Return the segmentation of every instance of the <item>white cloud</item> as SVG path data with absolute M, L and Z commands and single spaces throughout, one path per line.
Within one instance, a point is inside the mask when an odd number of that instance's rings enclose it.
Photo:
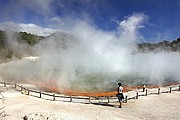
M 60 31 L 60 29 L 44 28 L 35 24 L 30 23 L 28 24 L 21 23 L 7 22 L 3 22 L 5 23 L 0 23 L 0 28 L 4 30 L 8 30 L 13 31 L 20 32 L 20 31 L 34 34 L 43 36 L 47 36 L 57 31 Z

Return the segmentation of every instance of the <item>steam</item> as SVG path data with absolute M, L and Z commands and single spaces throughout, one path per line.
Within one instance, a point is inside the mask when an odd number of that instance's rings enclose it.
M 154 53 L 150 52 L 146 53 L 138 53 L 136 48 L 136 44 L 139 39 L 141 39 L 141 35 L 137 30 L 146 26 L 142 26 L 147 17 L 147 16 L 143 14 L 135 14 L 122 21 L 118 21 L 118 27 L 116 31 L 107 32 L 99 29 L 92 24 L 86 23 L 88 22 L 78 20 L 78 22 L 73 25 L 70 31 L 66 32 L 57 32 L 52 35 L 41 41 L 32 48 L 33 54 L 39 57 L 38 61 L 24 58 L 24 59 L 13 61 L 9 63 L 5 63 L 0 65 L 1 76 L 5 79 L 29 81 L 30 80 L 37 81 L 41 81 L 56 80 L 60 88 L 69 89 L 74 89 L 83 91 L 110 90 L 114 89 L 117 82 L 121 82 L 126 85 L 154 84 L 159 85 L 172 81 L 179 81 L 180 76 L 178 72 L 180 69 L 179 63 L 180 59 L 180 54 L 176 52 L 162 52 Z

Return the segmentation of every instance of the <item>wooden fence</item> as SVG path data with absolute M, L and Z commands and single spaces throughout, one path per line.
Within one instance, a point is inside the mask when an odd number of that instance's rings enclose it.
M 1 85 L 0 86 L 3 87 L 12 87 L 16 90 L 19 91 L 24 94 L 29 95 L 40 98 L 48 100 L 57 101 L 72 102 L 89 103 L 113 103 L 117 102 L 117 98 L 116 95 L 112 96 L 106 96 L 96 97 L 80 96 L 70 95 L 65 95 L 57 93 L 44 92 L 42 91 L 34 90 L 27 88 L 23 87 L 23 85 L 20 85 L 16 83 L 6 82 L 0 82 Z M 160 88 L 161 87 L 157 88 L 149 89 L 148 88 L 144 89 L 140 89 L 126 92 L 125 94 L 124 92 L 125 100 L 124 98 L 123 102 L 127 103 L 128 100 L 133 99 L 137 99 L 141 96 L 147 96 L 152 94 L 156 94 L 158 95 L 162 93 L 172 93 L 172 91 L 180 91 L 180 85 L 174 85 L 172 86 L 168 86 Z

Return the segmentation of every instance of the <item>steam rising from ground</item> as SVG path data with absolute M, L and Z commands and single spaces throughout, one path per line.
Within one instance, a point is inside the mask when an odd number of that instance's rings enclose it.
M 29 80 L 39 81 L 56 80 L 58 85 L 62 88 L 66 89 L 73 89 L 85 91 L 100 90 L 111 90 L 115 88 L 117 82 L 121 82 L 126 85 L 149 84 L 156 84 L 160 85 L 166 82 L 173 81 L 179 81 L 180 75 L 177 71 L 180 71 L 180 67 L 179 63 L 180 59 L 180 54 L 175 52 L 143 53 L 138 53 L 136 49 L 136 43 L 141 37 L 139 33 L 138 34 L 138 29 L 144 27 L 142 24 L 147 17 L 146 15 L 142 14 L 135 14 L 122 21 L 123 22 L 118 22 L 119 26 L 116 31 L 109 32 L 103 31 L 88 23 L 84 21 L 79 21 L 72 27 L 71 31 L 67 32 L 57 32 L 45 39 L 41 41 L 31 49 L 35 55 L 39 56 L 39 60 L 31 61 L 28 59 L 24 59 L 3 64 L 0 65 L 1 76 L 6 79 L 30 81 Z

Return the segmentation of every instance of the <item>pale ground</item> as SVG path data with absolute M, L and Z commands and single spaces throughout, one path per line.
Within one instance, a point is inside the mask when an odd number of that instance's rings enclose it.
M 4 97 L 4 103 L 0 101 L 0 107 L 6 107 L 0 111 L 4 111 L 7 116 L 4 117 L 6 118 L 0 118 L 0 119 L 9 120 L 21 120 L 24 115 L 30 115 L 30 113 L 37 113 L 53 115 L 58 116 L 58 120 L 122 120 L 139 120 L 143 119 L 148 120 L 180 120 L 180 92 L 178 91 L 174 91 L 171 93 L 165 93 L 158 95 L 156 95 L 140 96 L 138 100 L 134 99 L 128 100 L 128 103 L 123 103 L 123 108 L 118 108 L 118 103 L 114 103 L 109 106 L 91 104 L 76 103 L 70 102 L 57 101 L 53 101 L 42 99 L 35 97 L 22 94 L 19 92 L 12 89 L 4 88 L 3 89 L 1 93 L 0 98 Z M 36 120 L 44 120 L 42 119 L 33 119 Z

